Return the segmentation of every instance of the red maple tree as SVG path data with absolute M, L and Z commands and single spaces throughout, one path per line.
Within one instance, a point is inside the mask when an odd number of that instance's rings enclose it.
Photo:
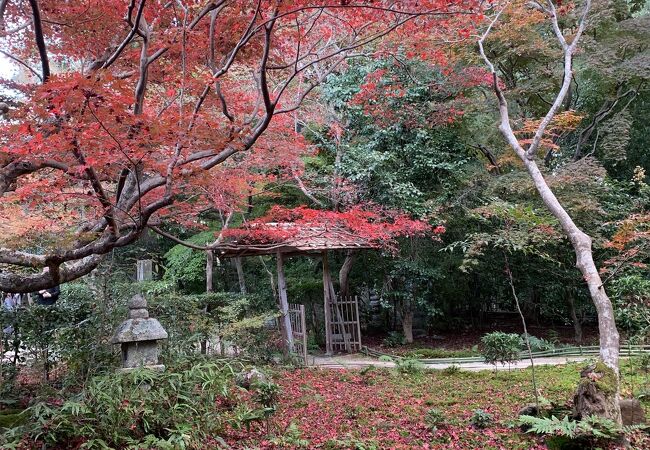
M 0 146 L 0 218 L 3 234 L 0 250 L 0 290 L 26 293 L 78 278 L 98 266 L 103 254 L 136 240 L 151 220 L 191 221 L 195 214 L 208 208 L 236 210 L 260 181 L 285 176 L 298 165 L 305 147 L 295 130 L 296 112 L 309 94 L 332 72 L 342 67 L 349 58 L 403 44 L 401 39 L 386 38 L 394 32 L 407 36 L 433 36 L 464 28 L 469 17 L 478 17 L 478 2 L 471 0 L 344 1 L 218 0 L 209 1 L 95 0 L 68 2 L 49 0 L 0 1 L 0 48 L 23 72 L 17 79 L 1 81 L 13 107 L 4 116 Z M 427 51 L 423 42 L 417 52 Z

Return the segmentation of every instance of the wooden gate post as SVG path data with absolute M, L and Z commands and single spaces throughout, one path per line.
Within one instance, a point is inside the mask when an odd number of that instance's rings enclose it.
M 279 251 L 276 256 L 277 264 L 278 287 L 282 326 L 284 336 L 285 344 L 289 353 L 293 351 L 293 335 L 291 322 L 289 314 L 289 309 L 287 293 L 286 281 L 283 264 L 283 255 Z
M 302 334 L 302 358 L 303 356 L 305 366 L 309 365 L 308 359 L 307 338 L 307 333 L 305 313 L 305 308 L 302 303 L 300 306 L 300 326 Z
M 332 355 L 333 352 L 332 347 L 331 314 L 330 303 L 330 291 L 329 284 L 331 281 L 328 262 L 327 251 L 323 251 L 322 254 L 323 276 L 324 311 L 326 343 L 326 355 Z

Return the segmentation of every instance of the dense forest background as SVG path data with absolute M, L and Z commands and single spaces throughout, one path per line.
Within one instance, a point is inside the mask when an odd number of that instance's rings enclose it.
M 402 238 L 397 252 L 364 251 L 331 255 L 337 268 L 350 261 L 349 291 L 361 299 L 366 330 L 397 330 L 411 340 L 413 327 L 416 336 L 491 324 L 489 312 L 515 312 L 509 272 L 529 323 L 573 327 L 575 342 L 583 342 L 582 326 L 594 324 L 595 313 L 568 241 L 538 197 L 523 168 L 498 132 L 495 101 L 484 83 L 486 74 L 472 46 L 465 42 L 449 46 L 446 66 L 434 66 L 410 54 L 387 54 L 381 59 L 360 57 L 349 60 L 345 68 L 329 76 L 294 121 L 309 151 L 292 178 L 256 187 L 264 194 L 249 197 L 247 210 L 231 218 L 230 228 L 263 215 L 275 204 L 341 211 L 359 204 L 379 204 L 446 227 L 440 238 Z M 650 280 L 647 269 L 647 212 L 650 190 L 647 185 L 650 94 L 648 87 L 650 23 L 644 3 L 599 2 L 576 62 L 570 92 L 543 148 L 544 172 L 560 200 L 581 227 L 594 238 L 595 256 L 615 305 L 619 325 L 626 337 L 645 336 L 649 325 Z M 524 138 L 547 109 L 560 84 L 559 49 L 552 39 L 542 39 L 548 31 L 542 17 L 507 15 L 485 44 L 508 92 L 519 135 Z M 133 248 L 115 251 L 110 270 L 129 274 L 138 258 L 152 258 L 158 263 L 160 277 L 185 295 L 205 292 L 206 253 L 177 245 L 150 233 Z M 253 293 L 273 309 L 273 260 L 256 257 L 235 261 L 217 258 L 213 275 L 215 291 Z M 321 341 L 318 311 L 322 302 L 321 269 L 318 259 L 297 256 L 287 262 L 289 301 L 307 304 L 315 341 Z M 212 242 L 223 225 L 224 217 L 211 210 L 203 214 L 200 228 L 172 226 L 167 230 L 198 245 Z
M 490 75 L 480 58 L 475 43 L 461 32 L 442 46 L 397 45 L 379 40 L 332 71 L 290 117 L 289 129 L 274 129 L 263 147 L 278 146 L 287 157 L 252 162 L 244 177 L 238 180 L 240 155 L 223 165 L 233 175 L 200 188 L 222 195 L 250 189 L 243 208 L 227 211 L 214 205 L 201 211 L 197 219 L 168 220 L 159 224 L 163 231 L 198 246 L 213 243 L 225 227 L 234 228 L 266 215 L 274 205 L 340 212 L 360 206 L 398 211 L 445 231 L 432 237 L 403 237 L 388 250 L 331 252 L 339 291 L 359 296 L 365 337 L 393 332 L 406 342 L 451 331 L 513 326 L 519 328 L 513 293 L 518 296 L 525 317 L 532 326 L 558 327 L 567 339 L 580 343 L 593 338 L 595 311 L 570 244 L 555 218 L 546 210 L 521 163 L 499 133 L 496 100 L 490 86 Z M 569 93 L 547 132 L 538 153 L 550 186 L 579 226 L 594 239 L 595 259 L 616 307 L 617 323 L 627 339 L 645 339 L 650 328 L 650 279 L 646 265 L 648 257 L 649 145 L 650 79 L 650 19 L 645 1 L 596 1 L 575 62 Z M 58 318 L 74 327 L 91 316 L 119 319 L 119 313 L 107 313 L 113 306 L 123 308 L 133 280 L 137 260 L 152 259 L 156 266 L 156 280 L 147 292 L 177 317 L 185 313 L 190 328 L 201 322 L 205 337 L 224 324 L 246 319 L 242 327 L 261 326 L 276 311 L 277 281 L 272 257 L 208 258 L 206 252 L 187 247 L 147 230 L 135 245 L 114 249 L 92 275 L 64 286 L 62 299 L 76 312 Z M 561 51 L 543 14 L 529 8 L 508 8 L 484 44 L 509 98 L 513 126 L 523 144 L 528 141 L 562 84 Z M 312 347 L 323 344 L 321 260 L 307 256 L 288 259 L 286 271 L 290 302 L 306 304 Z M 570 29 L 576 23 L 576 10 L 562 11 L 561 26 Z M 303 155 L 293 161 L 293 152 Z

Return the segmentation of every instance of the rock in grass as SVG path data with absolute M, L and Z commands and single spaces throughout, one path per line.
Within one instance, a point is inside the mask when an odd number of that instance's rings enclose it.
M 581 377 L 577 391 L 574 397 L 574 416 L 578 419 L 584 418 L 593 415 L 617 420 L 618 410 L 616 403 L 617 399 L 617 377 L 613 370 L 606 365 L 600 360 L 595 363 L 585 368 L 581 373 Z
M 523 415 L 537 417 L 539 413 L 539 408 L 534 404 L 529 404 L 520 409 L 518 416 L 522 416 Z
M 237 386 L 248 389 L 254 384 L 259 382 L 263 383 L 268 381 L 268 377 L 264 373 L 260 371 L 256 368 L 253 368 L 247 371 L 237 374 L 235 381 Z
M 644 424 L 646 423 L 646 419 L 644 410 L 639 400 L 637 399 L 621 399 L 620 403 L 622 422 L 624 426 L 633 425 Z

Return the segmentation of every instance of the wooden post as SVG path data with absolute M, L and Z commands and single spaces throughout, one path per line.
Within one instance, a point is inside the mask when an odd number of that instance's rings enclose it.
M 153 280 L 153 262 L 150 258 L 146 260 L 137 260 L 137 274 L 136 278 L 138 282 Z
M 302 303 L 300 306 L 300 319 L 301 323 L 300 324 L 302 335 L 302 348 L 303 352 L 302 356 L 304 360 L 305 366 L 309 365 L 308 361 L 307 342 L 307 331 L 306 327 L 305 308 Z
M 330 355 L 333 353 L 332 348 L 332 341 L 330 309 L 330 291 L 329 287 L 330 277 L 328 261 L 327 255 L 327 251 L 323 251 L 322 254 L 323 274 L 324 304 L 325 331 L 326 339 L 326 355 Z
M 283 326 L 284 339 L 288 352 L 293 352 L 293 336 L 291 322 L 289 312 L 289 308 L 287 294 L 286 281 L 283 264 L 283 257 L 282 253 L 278 252 L 276 257 L 277 263 L 278 289 L 281 315 L 281 319 Z
M 354 305 L 356 317 L 357 327 L 357 333 L 358 351 L 361 351 L 361 333 L 360 320 L 358 304 L 358 298 L 356 295 L 354 298 Z
M 236 268 L 240 290 L 241 294 L 246 294 L 247 292 L 242 262 L 242 258 L 238 256 L 234 258 L 234 263 Z

